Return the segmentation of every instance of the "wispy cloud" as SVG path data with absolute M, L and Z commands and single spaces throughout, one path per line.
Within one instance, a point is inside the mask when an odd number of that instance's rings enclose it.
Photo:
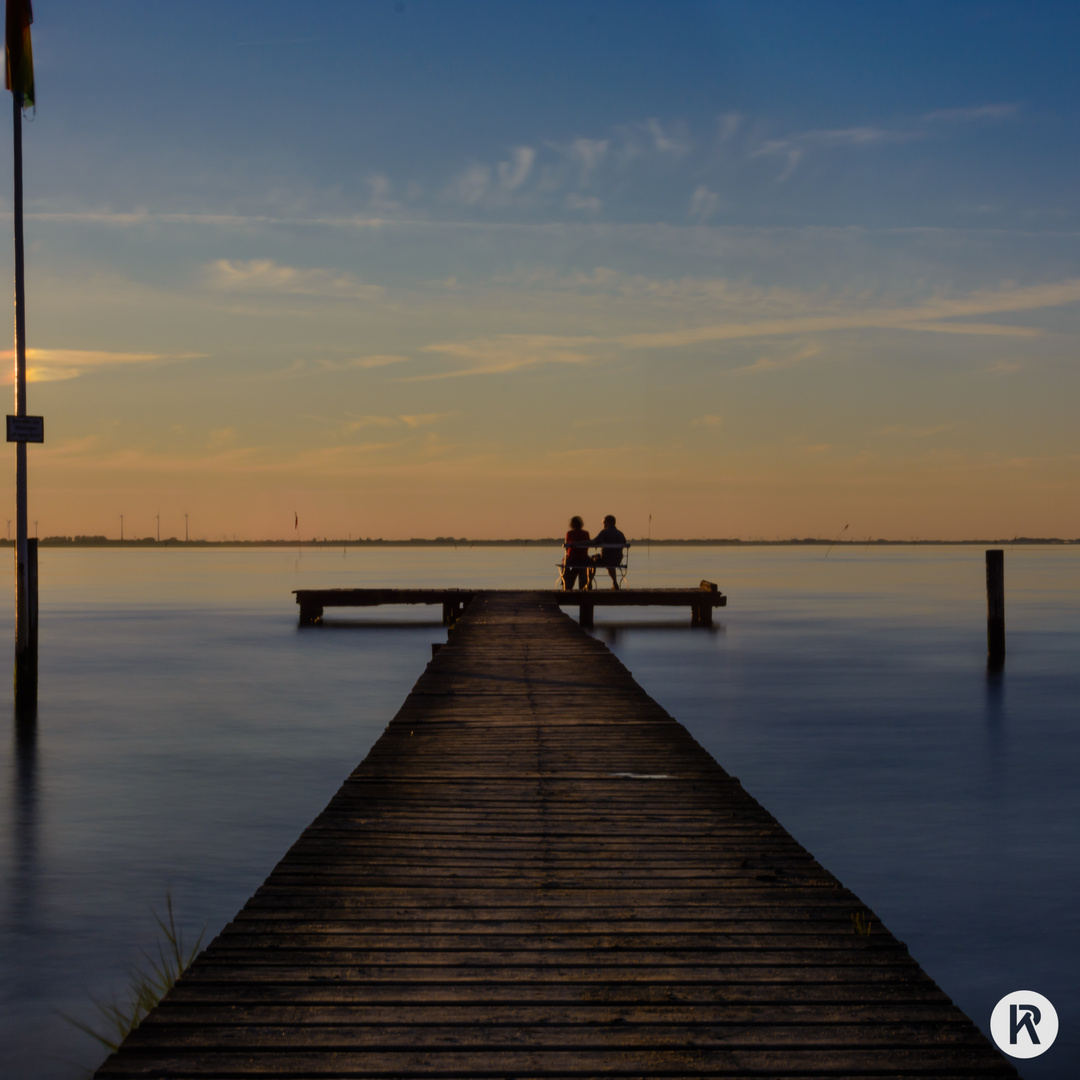
M 478 163 L 472 163 L 456 180 L 453 186 L 453 190 L 457 200 L 467 206 L 474 206 L 480 203 L 489 192 L 491 181 L 491 171 L 489 167 Z
M 727 112 L 720 116 L 717 127 L 717 138 L 722 143 L 726 143 L 735 137 L 741 129 L 743 122 L 743 116 L 736 112 Z
M 665 130 L 664 126 L 658 119 L 652 118 L 645 122 L 644 128 L 651 138 L 652 142 L 652 148 L 659 153 L 669 155 L 681 156 L 689 152 L 691 143 L 683 125 L 674 125 Z
M 43 211 L 27 213 L 25 217 L 29 220 L 45 222 L 98 225 L 127 228 L 163 225 L 200 225 L 216 228 L 231 228 L 239 230 L 249 230 L 266 226 L 313 226 L 339 228 L 376 228 L 390 223 L 386 218 L 361 214 L 337 216 L 302 216 L 259 214 L 225 214 L 170 212 L 154 212 L 143 209 L 124 211 L 102 209 L 85 211 Z
M 595 196 L 584 196 L 576 192 L 569 192 L 566 197 L 566 204 L 570 209 L 594 214 L 599 212 L 602 207 L 602 203 L 601 199 Z
M 805 347 L 785 356 L 776 357 L 772 356 L 761 356 L 752 363 L 732 370 L 731 374 L 742 375 L 778 370 L 790 369 L 809 359 L 816 357 L 822 353 L 822 347 L 816 344 Z
M 500 187 L 507 191 L 513 191 L 519 188 L 526 180 L 531 170 L 536 157 L 536 152 L 532 147 L 523 146 L 515 149 L 510 160 L 499 162 L 497 169 Z
M 886 426 L 878 431 L 878 435 L 890 437 L 900 437 L 912 439 L 925 439 L 952 429 L 956 425 L 949 423 L 926 426 L 915 426 L 900 424 Z
M 141 366 L 168 363 L 203 358 L 206 354 L 196 353 L 142 353 L 63 349 L 47 349 L 29 348 L 27 352 L 27 379 L 32 382 L 48 382 L 68 380 L 90 372 L 120 367 Z M 6 385 L 14 381 L 13 368 L 7 367 L 2 380 Z M 0 351 L 0 360 L 14 361 L 14 350 Z
M 535 149 L 529 146 L 518 146 L 512 151 L 509 159 L 497 162 L 494 167 L 478 162 L 473 162 L 450 183 L 449 192 L 451 200 L 466 206 L 504 206 L 514 202 L 522 202 L 523 189 L 532 171 L 537 155 Z
M 246 41 L 238 41 L 225 43 L 227 47 L 250 47 L 303 44 L 319 42 L 326 39 L 322 37 L 287 37 L 283 38 L 265 39 Z
M 458 343 L 442 343 L 429 345 L 424 348 L 425 352 L 450 358 L 459 365 L 452 370 L 408 377 L 407 381 L 426 381 L 440 379 L 509 373 L 551 364 L 587 364 L 597 359 L 597 354 L 575 350 L 572 343 L 579 341 L 591 342 L 593 339 L 572 339 L 541 335 L 502 335 L 495 338 Z
M 252 293 L 274 293 L 350 299 L 376 299 L 382 295 L 383 289 L 379 286 L 363 283 L 347 272 L 320 268 L 299 268 L 281 265 L 270 259 L 235 260 L 217 259 L 207 269 L 207 279 L 212 287 L 225 291 Z
M 1020 112 L 1019 106 L 1011 103 L 1003 103 L 980 106 L 934 110 L 923 115 L 922 120 L 931 123 L 973 123 L 1001 121 L 1015 118 Z
M 917 141 L 940 136 L 935 130 L 943 125 L 954 125 L 999 122 L 1013 118 L 1020 112 L 1016 104 L 991 104 L 982 106 L 935 110 L 908 122 L 897 125 L 882 124 L 811 130 L 790 133 L 782 138 L 769 138 L 748 151 L 750 158 L 778 158 L 783 165 L 775 180 L 777 184 L 790 178 L 807 153 L 834 148 L 868 148 Z
M 434 425 L 441 420 L 456 415 L 452 412 L 437 412 L 422 414 L 374 415 L 363 415 L 350 419 L 346 425 L 345 431 L 357 431 L 367 427 L 382 427 L 386 428 L 403 427 L 413 430 Z
M 578 138 L 563 149 L 564 155 L 579 166 L 580 171 L 577 182 L 582 186 L 587 186 L 592 180 L 594 175 L 601 166 L 607 154 L 610 144 L 609 139 Z
M 342 360 L 337 360 L 326 358 L 318 358 L 311 362 L 316 367 L 326 370 L 338 371 L 351 369 L 370 370 L 408 362 L 410 358 L 405 356 L 393 354 L 372 354 L 353 357 Z M 307 363 L 300 366 L 307 367 Z
M 860 294 L 805 294 L 790 290 L 753 290 L 721 281 L 653 282 L 628 279 L 609 271 L 595 278 L 587 276 L 575 284 L 578 295 L 595 286 L 597 307 L 590 308 L 591 322 L 616 325 L 626 317 L 627 303 L 641 319 L 667 322 L 670 328 L 657 330 L 559 335 L 510 334 L 425 345 L 420 352 L 454 362 L 449 370 L 410 376 L 409 381 L 514 373 L 543 365 L 584 364 L 609 360 L 625 351 L 679 349 L 761 339 L 797 339 L 789 351 L 769 352 L 746 366 L 731 369 L 731 374 L 754 374 L 794 367 L 824 352 L 823 335 L 856 331 L 894 331 L 1034 339 L 1047 333 L 1039 326 L 1009 324 L 1000 320 L 1010 315 L 1080 304 L 1080 279 L 1037 285 L 978 291 L 956 296 L 938 295 L 910 304 L 869 302 Z M 728 319 L 688 326 L 695 311 L 711 310 L 731 313 Z M 535 292 L 550 286 L 553 305 L 562 291 L 561 280 L 535 282 Z
M 862 147 L 917 140 L 925 137 L 924 133 L 917 130 L 891 129 L 882 127 L 866 126 L 859 126 L 850 128 L 812 130 L 806 132 L 800 137 L 807 142 L 831 146 L 851 146 Z
M 699 185 L 695 190 L 691 198 L 689 216 L 700 223 L 704 223 L 714 216 L 718 209 L 720 201 L 719 193 L 710 190 L 706 185 Z

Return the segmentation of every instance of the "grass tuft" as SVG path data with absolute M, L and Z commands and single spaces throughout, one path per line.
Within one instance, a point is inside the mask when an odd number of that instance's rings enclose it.
M 851 918 L 854 934 L 861 936 L 870 936 L 873 923 L 873 917 L 864 910 L 851 913 Z
M 106 1000 L 90 996 L 98 1016 L 88 1023 L 61 1013 L 67 1021 L 94 1039 L 111 1052 L 116 1051 L 129 1033 L 135 1029 L 173 986 L 201 949 L 205 927 L 191 947 L 185 948 L 182 931 L 176 924 L 171 895 L 166 892 L 166 915 L 163 919 L 156 910 L 151 909 L 158 928 L 156 939 L 156 956 L 143 951 L 143 964 L 132 968 L 129 973 L 127 996 L 121 1000 L 114 996 Z

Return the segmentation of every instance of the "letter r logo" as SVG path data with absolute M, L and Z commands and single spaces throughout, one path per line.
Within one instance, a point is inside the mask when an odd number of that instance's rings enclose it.
M 994 1008 L 990 1018 L 990 1032 L 999 1050 L 1013 1058 L 1031 1058 L 1043 1054 L 1053 1045 L 1058 1033 L 1058 1015 L 1051 1002 L 1044 996 L 1033 991 L 1021 990 L 1010 993 L 1002 998 Z
M 1040 1045 L 1039 1039 L 1034 1028 L 1041 1022 L 1041 1010 L 1033 1004 L 1013 1003 L 1010 1007 L 1009 1043 L 1016 1046 L 1018 1033 L 1023 1029 L 1027 1029 L 1028 1037 L 1033 1045 Z M 1022 1018 L 1017 1022 L 1018 1011 L 1023 1011 Z

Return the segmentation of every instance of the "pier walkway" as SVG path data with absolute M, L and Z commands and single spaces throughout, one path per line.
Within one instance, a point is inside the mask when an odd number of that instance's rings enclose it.
M 1017 1073 L 860 902 L 827 872 L 635 682 L 618 660 L 540 593 L 478 594 L 371 752 L 252 897 L 157 1008 L 96 1073 L 97 1077 L 489 1078 L 622 1077 L 1003 1077 Z

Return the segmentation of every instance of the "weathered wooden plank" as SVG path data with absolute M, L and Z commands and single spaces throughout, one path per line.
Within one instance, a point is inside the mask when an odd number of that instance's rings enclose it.
M 608 651 L 558 612 L 554 597 L 535 594 L 478 594 L 375 747 L 234 920 L 97 1075 L 101 1077 L 444 1077 L 963 1076 L 1012 1076 L 1016 1073 L 861 902 L 823 868 L 638 685 Z M 868 937 L 854 932 L 855 913 L 874 920 Z
M 558 1023 L 546 1018 L 529 1024 L 521 1020 L 459 1023 L 344 1022 L 240 1023 L 234 1018 L 230 1046 L 254 1052 L 277 1049 L 297 1050 L 323 1048 L 369 1053 L 403 1048 L 441 1050 L 518 1048 L 529 1047 L 563 1050 L 573 1047 L 596 1048 L 600 1021 L 583 1024 L 575 1017 Z M 827 1050 L 883 1048 L 898 1049 L 921 1044 L 943 1047 L 983 1048 L 983 1040 L 971 1023 L 940 1024 L 937 1017 L 923 1022 L 879 1020 L 874 1023 L 770 1022 L 736 1022 L 725 1019 L 689 1022 L 645 1020 L 631 1023 L 621 1017 L 607 1022 L 602 1041 L 610 1049 L 709 1047 L 733 1049 L 763 1049 L 820 1047 Z M 165 1030 L 148 1023 L 132 1040 L 133 1049 L 143 1045 L 179 1050 L 186 1048 L 204 1050 L 217 1035 L 201 1024 L 173 1024 Z
M 625 1023 L 629 1024 L 688 1023 L 685 1004 L 629 1003 L 620 1005 L 586 1001 L 516 1004 L 511 1015 L 506 1003 L 488 1002 L 442 1004 L 433 1000 L 329 1004 L 325 1002 L 275 1004 L 267 1001 L 232 1004 L 225 999 L 187 1004 L 181 998 L 167 1010 L 160 1010 L 143 1023 L 188 1026 L 234 1024 L 246 1026 L 313 1025 L 443 1025 L 572 1024 Z M 948 1002 L 943 998 L 937 1002 L 841 1003 L 796 1004 L 777 1002 L 764 1005 L 698 1002 L 692 1012 L 694 1023 L 767 1026 L 824 1024 L 851 1027 L 853 1037 L 860 1037 L 859 1025 L 935 1023 L 970 1030 L 970 1021 L 956 1018 Z
M 118 1056 L 106 1075 L 120 1077 L 236 1077 L 240 1064 L 248 1075 L 291 1078 L 312 1077 L 387 1078 L 421 1076 L 452 1078 L 542 1078 L 611 1076 L 645 1078 L 769 1076 L 868 1077 L 911 1077 L 921 1075 L 960 1077 L 1016 1076 L 1015 1070 L 984 1040 L 983 1048 L 928 1045 L 863 1049 L 797 1047 L 765 1050 L 739 1046 L 721 1049 L 690 1047 L 649 1047 L 631 1051 L 605 1045 L 598 1030 L 596 1044 L 571 1050 L 556 1046 L 522 1049 L 450 1050 L 414 1049 L 405 1044 L 399 1051 L 358 1051 L 329 1046 L 321 1051 L 280 1047 L 259 1051 L 171 1051 L 149 1054 L 134 1046 L 128 1054 Z
M 389 1005 L 404 1010 L 412 1006 L 436 1007 L 483 1006 L 503 1008 L 571 1006 L 581 1009 L 582 1023 L 596 1007 L 691 1008 L 757 1006 L 767 1009 L 802 1006 L 827 1010 L 858 1008 L 878 1003 L 884 1008 L 930 1005 L 943 1008 L 942 1021 L 954 1022 L 958 1014 L 945 994 L 929 980 L 903 984 L 791 983 L 786 985 L 758 983 L 699 983 L 675 981 L 659 985 L 649 982 L 584 984 L 546 981 L 536 978 L 525 984 L 456 983 L 453 979 L 364 984 L 300 983 L 190 983 L 183 980 L 168 994 L 169 1009 L 156 1010 L 152 1017 L 170 1014 L 173 1005 L 253 1004 L 342 1005 L 363 1011 L 372 1006 Z

